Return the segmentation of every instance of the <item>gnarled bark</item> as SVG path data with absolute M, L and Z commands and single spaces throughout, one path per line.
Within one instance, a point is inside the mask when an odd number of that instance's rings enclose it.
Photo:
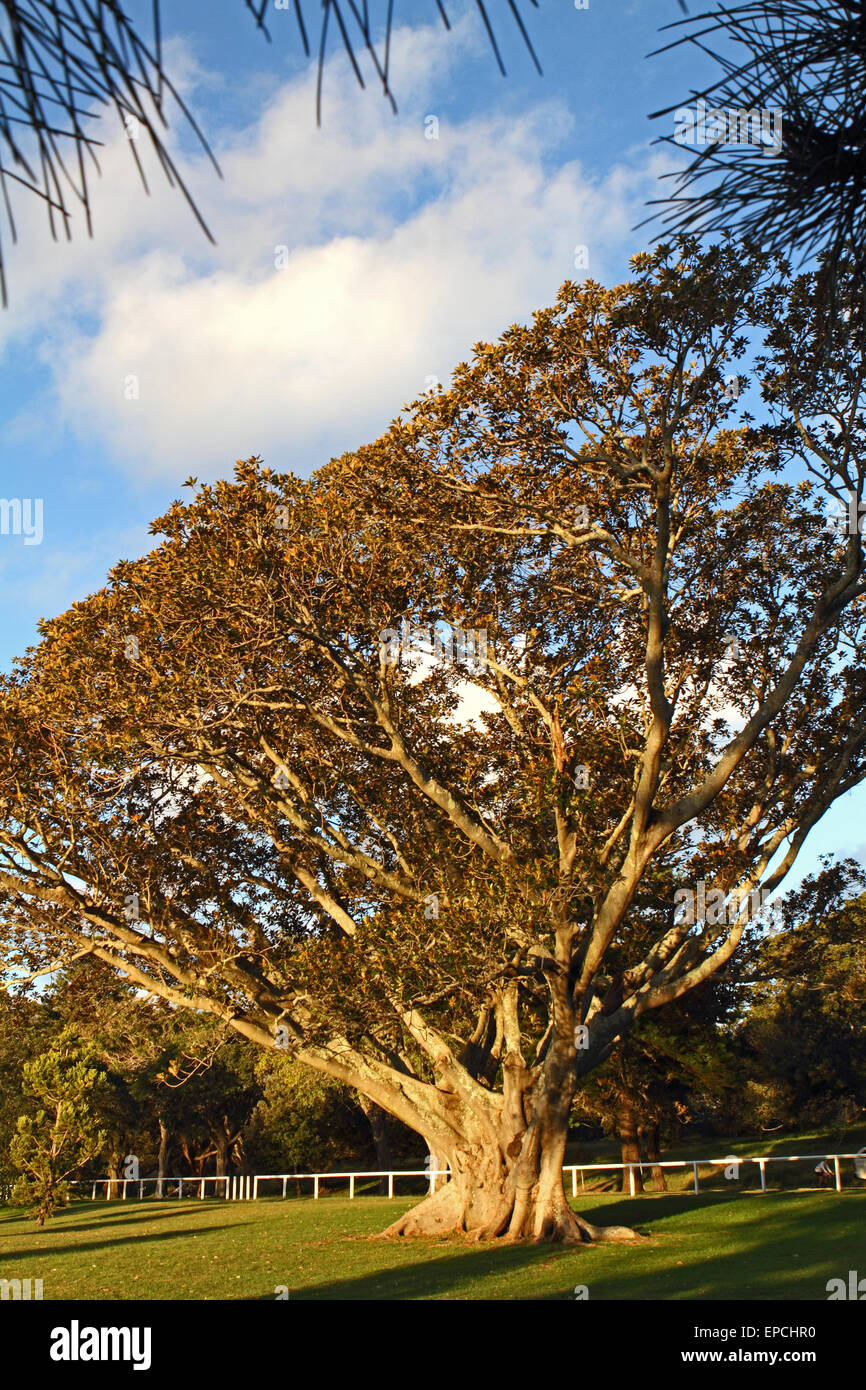
M 438 1125 L 434 1136 L 425 1134 L 432 1149 L 435 1145 L 450 1164 L 451 1179 L 386 1229 L 385 1237 L 462 1234 L 476 1240 L 552 1242 L 575 1244 L 593 1241 L 637 1239 L 636 1233 L 626 1226 L 595 1226 L 571 1209 L 563 1189 L 562 1174 L 571 1092 L 540 1095 L 530 1118 L 520 1122 L 522 1106 L 510 1112 L 505 1106 L 498 1124 L 483 1121 L 466 1106 L 450 1105 L 448 1113 L 454 1130 L 446 1139 Z
M 385 1237 L 429 1235 L 462 1234 L 477 1240 L 552 1242 L 575 1244 L 586 1242 L 637 1239 L 635 1231 L 625 1226 L 595 1226 L 571 1208 L 565 1195 L 560 1171 L 555 1173 L 545 1163 L 537 1173 L 533 1182 L 527 1184 L 525 1165 L 509 1163 L 505 1154 L 455 1149 L 450 1155 L 451 1179 L 383 1231 Z

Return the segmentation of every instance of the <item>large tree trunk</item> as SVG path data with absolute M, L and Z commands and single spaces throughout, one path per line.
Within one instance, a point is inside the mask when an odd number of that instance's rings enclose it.
M 419 1129 L 432 1151 L 448 1159 L 451 1178 L 383 1232 L 387 1236 L 464 1233 L 477 1240 L 500 1238 L 508 1240 L 556 1241 L 571 1244 L 593 1241 L 635 1239 L 635 1232 L 626 1227 L 597 1227 L 573 1211 L 566 1198 L 561 1177 L 574 1087 L 573 1055 L 563 1046 L 558 1057 L 548 1055 L 543 1081 L 530 1101 L 523 1067 L 507 1066 L 502 1111 L 467 1105 L 452 1094 L 445 1110 L 447 1126 L 435 1120 Z
M 652 1166 L 652 1172 L 655 1191 L 666 1191 L 667 1187 L 664 1170 L 660 1165 L 660 1126 L 657 1122 L 640 1131 L 644 1138 L 644 1146 L 647 1159 Z
M 640 1165 L 641 1157 L 639 1143 L 637 1114 L 630 1098 L 622 1097 L 617 1106 L 617 1129 L 621 1146 L 621 1163 L 638 1165 L 632 1169 L 635 1191 L 643 1193 L 643 1183 Z M 621 1191 L 627 1193 L 631 1191 L 629 1170 L 624 1168 L 622 1172 Z
M 556 958 L 546 957 L 541 964 L 554 1003 L 552 1025 L 533 1064 L 523 1057 L 516 985 L 507 984 L 497 996 L 495 1038 L 486 1043 L 501 1070 L 502 1090 L 493 1090 L 493 1072 L 467 1056 L 455 1056 L 444 1038 L 429 1028 L 417 1012 L 403 1011 L 402 1021 L 431 1061 L 432 1081 L 360 1055 L 343 1039 L 331 1044 L 328 1050 L 305 1048 L 299 1059 L 347 1084 L 415 1131 L 426 1141 L 429 1151 L 448 1161 L 450 1178 L 385 1230 L 385 1237 L 456 1233 L 480 1239 L 578 1242 L 637 1239 L 635 1231 L 623 1226 L 597 1227 L 571 1209 L 563 1189 L 562 1172 L 570 1116 L 577 1080 L 599 1063 L 586 1052 L 579 1060 L 569 968 L 573 931 L 569 923 L 557 933 Z M 607 1044 L 613 1042 L 601 1030 L 597 1036 Z M 479 1036 L 472 1042 L 476 1049 L 485 1041 Z

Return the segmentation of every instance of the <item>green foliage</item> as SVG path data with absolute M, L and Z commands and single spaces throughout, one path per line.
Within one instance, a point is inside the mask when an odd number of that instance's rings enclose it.
M 807 880 L 788 906 L 788 929 L 757 943 L 744 964 L 752 986 L 752 997 L 738 1034 L 748 1077 L 738 1118 L 769 1128 L 783 1124 L 830 1123 L 841 1126 L 861 1118 L 866 1110 L 866 996 L 863 985 L 866 962 L 866 893 L 851 893 L 862 885 L 862 872 L 850 861 L 826 867 L 822 873 Z
M 738 1085 L 738 1056 L 725 1035 L 733 1007 L 733 998 L 725 977 L 713 979 L 661 1013 L 644 1018 L 613 1056 L 586 1079 L 575 1100 L 573 1121 L 587 1120 L 599 1122 L 607 1133 L 616 1132 L 621 1108 L 626 1106 L 641 1127 L 656 1126 L 661 1134 L 677 1133 L 681 1123 L 711 1120 L 715 1111 Z
M 72 1030 L 63 1030 L 49 1050 L 25 1063 L 23 1069 L 24 1094 L 40 1103 L 36 1113 L 19 1117 L 16 1134 L 10 1146 L 11 1161 L 21 1174 L 13 1190 L 13 1202 L 30 1206 L 38 1227 L 69 1199 L 68 1178 L 104 1148 L 107 1135 L 94 1122 L 93 1107 L 105 1085 L 104 1075 L 96 1063 L 92 1045 L 81 1044 Z
M 251 1121 L 247 1141 L 248 1149 L 260 1170 L 275 1172 L 295 1171 L 300 1172 L 323 1171 L 358 1162 L 359 1155 L 370 1148 L 370 1128 L 349 1088 L 315 1073 L 286 1057 L 264 1053 L 257 1061 L 256 1070 L 262 1089 L 262 1095 Z

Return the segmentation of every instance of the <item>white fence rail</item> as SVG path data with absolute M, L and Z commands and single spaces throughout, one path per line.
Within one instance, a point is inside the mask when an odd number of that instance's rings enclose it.
M 282 1197 L 287 1197 L 287 1183 L 292 1182 L 313 1181 L 313 1197 L 318 1200 L 320 1185 L 323 1181 L 348 1180 L 350 1197 L 354 1199 L 356 1178 L 388 1178 L 388 1197 L 394 1196 L 394 1179 L 398 1177 L 419 1177 L 428 1180 L 430 1193 L 434 1192 L 437 1178 L 451 1176 L 448 1169 L 431 1171 L 427 1168 L 420 1170 L 366 1171 L 299 1174 L 273 1174 L 214 1176 L 166 1176 L 162 1178 L 101 1178 L 93 1180 L 74 1180 L 69 1186 L 91 1187 L 91 1200 L 97 1199 L 99 1189 L 104 1188 L 106 1201 L 112 1188 L 120 1189 L 121 1199 L 126 1199 L 130 1190 L 140 1199 L 144 1197 L 146 1188 L 154 1186 L 158 1199 L 170 1194 L 172 1186 L 176 1189 L 175 1195 L 181 1199 L 185 1193 L 204 1199 L 208 1183 L 215 1185 L 214 1196 L 228 1200 L 254 1200 L 258 1198 L 258 1186 L 260 1182 L 282 1181 Z
M 207 1184 L 214 1184 L 214 1196 L 231 1200 L 256 1200 L 259 1196 L 259 1183 L 282 1183 L 281 1197 L 286 1198 L 288 1182 L 313 1182 L 313 1199 L 319 1199 L 321 1184 L 327 1182 L 348 1182 L 348 1197 L 355 1199 L 357 1179 L 388 1178 L 388 1197 L 394 1197 L 394 1179 L 402 1177 L 423 1178 L 428 1180 L 430 1194 L 435 1193 L 436 1179 L 451 1176 L 448 1169 L 431 1171 L 427 1168 L 420 1170 L 365 1171 L 298 1174 L 273 1174 L 147 1178 L 106 1178 L 74 1184 L 91 1188 L 91 1199 L 96 1201 L 99 1188 L 104 1188 L 106 1201 L 112 1189 L 121 1189 L 121 1198 L 126 1199 L 130 1190 L 141 1200 L 148 1186 L 153 1186 L 157 1197 L 165 1197 L 173 1186 L 179 1199 L 186 1193 L 204 1200 Z M 699 1194 L 700 1168 L 758 1165 L 762 1193 L 767 1193 L 766 1169 L 768 1164 L 781 1164 L 797 1162 L 832 1162 L 836 1191 L 842 1191 L 841 1162 L 849 1160 L 854 1162 L 855 1176 L 866 1180 L 866 1154 L 860 1153 L 755 1156 L 746 1158 L 733 1155 L 695 1160 L 664 1160 L 659 1162 L 571 1164 L 563 1166 L 563 1174 L 571 1174 L 571 1196 L 578 1196 L 577 1179 L 580 1173 L 581 1187 L 585 1191 L 585 1174 L 596 1174 L 607 1171 L 628 1171 L 630 1196 L 637 1195 L 635 1172 L 661 1168 L 693 1170 L 693 1193 Z
M 652 1170 L 656 1168 L 691 1168 L 693 1172 L 693 1190 L 696 1195 L 699 1191 L 699 1167 L 729 1167 L 734 1164 L 741 1168 L 753 1163 L 759 1167 L 762 1192 L 767 1193 L 766 1164 L 773 1163 L 809 1162 L 834 1162 L 835 1190 L 842 1191 L 840 1163 L 844 1160 L 854 1160 L 856 1177 L 866 1178 L 866 1161 L 861 1150 L 860 1153 L 758 1156 L 746 1158 L 731 1154 L 723 1158 L 704 1158 L 697 1160 L 670 1160 L 627 1164 L 619 1163 L 583 1165 L 564 1165 L 563 1172 L 572 1172 L 572 1195 L 577 1196 L 577 1173 L 581 1173 L 582 1183 L 584 1173 L 608 1170 L 628 1170 L 630 1195 L 636 1196 L 635 1170 Z

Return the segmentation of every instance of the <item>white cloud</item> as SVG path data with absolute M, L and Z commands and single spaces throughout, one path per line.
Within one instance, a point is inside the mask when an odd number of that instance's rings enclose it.
M 552 301 L 562 280 L 574 276 L 574 247 L 587 244 L 592 276 L 618 275 L 661 157 L 643 154 L 639 167 L 613 166 L 602 180 L 590 180 L 568 154 L 577 137 L 568 110 L 552 101 L 519 116 L 487 115 L 453 123 L 441 114 L 438 141 L 424 138 L 434 68 L 459 48 L 431 42 L 430 30 L 401 33 L 395 65 L 413 95 L 395 120 L 382 98 L 336 83 L 327 100 L 323 130 L 314 127 L 312 74 L 276 89 L 252 126 L 224 140 L 218 154 L 226 182 L 218 185 L 201 159 L 192 162 L 190 180 L 220 244 L 208 248 L 172 194 L 158 183 L 147 201 L 135 187 L 126 142 L 120 134 L 105 150 L 106 184 L 115 196 L 96 200 L 97 245 L 79 241 L 35 265 L 24 257 L 12 265 L 15 302 L 6 327 L 10 340 L 34 333 L 60 418 L 80 437 L 107 445 L 117 466 L 154 479 L 226 474 L 236 458 L 259 452 L 271 466 L 302 472 L 376 436 L 431 375 L 446 383 L 453 365 L 469 356 L 472 344 Z M 274 268 L 278 246 L 289 247 L 286 269 Z M 19 434 L 28 428 L 26 414 L 10 426 Z

